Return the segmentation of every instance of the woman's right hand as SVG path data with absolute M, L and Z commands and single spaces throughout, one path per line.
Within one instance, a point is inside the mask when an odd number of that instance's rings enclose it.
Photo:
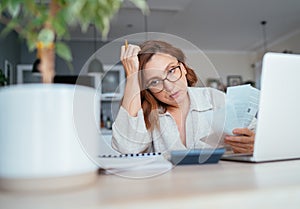
M 134 74 L 137 74 L 139 66 L 138 54 L 140 50 L 141 50 L 139 46 L 130 44 L 126 47 L 124 44 L 121 48 L 121 52 L 120 59 L 122 63 L 126 73 L 126 77 L 128 78 L 130 76 Z
M 122 105 L 129 114 L 130 115 L 134 117 L 137 116 L 138 112 L 141 108 L 140 88 L 138 72 L 139 64 L 138 54 L 140 50 L 141 50 L 139 46 L 129 44 L 127 48 L 125 45 L 121 47 L 121 52 L 120 59 L 122 63 L 126 73 L 126 82 L 124 94 L 122 102 Z

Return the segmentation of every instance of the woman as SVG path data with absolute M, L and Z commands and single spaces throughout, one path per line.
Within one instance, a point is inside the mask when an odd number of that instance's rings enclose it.
M 120 58 L 124 67 L 126 74 L 126 83 L 124 95 L 120 109 L 113 126 L 112 147 L 122 153 L 138 153 L 151 151 L 160 152 L 183 149 L 202 148 L 213 146 L 223 138 L 222 133 L 222 126 L 224 121 L 224 117 L 219 117 L 218 112 L 224 108 L 225 98 L 224 93 L 215 89 L 194 87 L 197 81 L 197 77 L 194 71 L 185 64 L 185 56 L 181 50 L 163 41 L 150 40 L 145 42 L 139 46 L 135 45 L 122 46 Z M 236 128 L 233 132 L 234 136 L 226 136 L 224 142 L 232 147 L 234 152 L 246 153 L 253 152 L 254 138 L 255 133 L 247 128 Z

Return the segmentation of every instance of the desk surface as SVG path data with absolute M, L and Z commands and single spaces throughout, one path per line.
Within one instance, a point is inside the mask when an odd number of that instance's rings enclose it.
M 178 166 L 166 173 L 155 177 L 140 179 L 130 179 L 114 175 L 99 175 L 95 184 L 71 191 L 61 191 L 49 193 L 22 193 L 0 192 L 0 203 L 1 207 L 6 209 L 15 208 L 29 209 L 36 208 L 68 208 L 72 209 L 77 208 L 165 208 L 206 208 L 258 208 L 295 208 L 299 208 L 300 202 L 300 160 L 285 161 L 264 163 L 257 164 L 222 161 L 218 164 L 191 166 Z

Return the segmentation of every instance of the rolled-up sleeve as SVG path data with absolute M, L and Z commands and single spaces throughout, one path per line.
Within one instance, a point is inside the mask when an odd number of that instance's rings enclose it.
M 139 153 L 145 150 L 151 146 L 152 142 L 150 135 L 145 125 L 143 112 L 142 109 L 139 110 L 137 116 L 135 117 L 132 116 L 121 106 L 118 114 L 114 123 L 112 127 L 112 147 L 116 150 L 122 153 Z

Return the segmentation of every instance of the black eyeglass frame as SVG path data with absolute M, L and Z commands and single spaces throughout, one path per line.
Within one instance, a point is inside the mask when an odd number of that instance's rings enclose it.
M 182 75 L 182 70 L 180 65 L 180 61 L 178 65 L 178 66 L 171 68 L 168 72 L 164 79 L 160 79 L 159 81 L 163 84 L 162 87 L 162 89 L 160 91 L 156 92 L 152 90 L 151 89 L 150 84 L 146 86 L 146 89 L 152 92 L 153 93 L 157 94 L 163 91 L 164 89 L 164 81 L 167 80 L 170 82 L 174 83 L 181 79 Z M 176 80 L 171 80 L 167 77 L 170 75 L 170 71 L 175 69 L 175 71 L 177 67 L 178 69 L 179 67 L 180 75 Z

